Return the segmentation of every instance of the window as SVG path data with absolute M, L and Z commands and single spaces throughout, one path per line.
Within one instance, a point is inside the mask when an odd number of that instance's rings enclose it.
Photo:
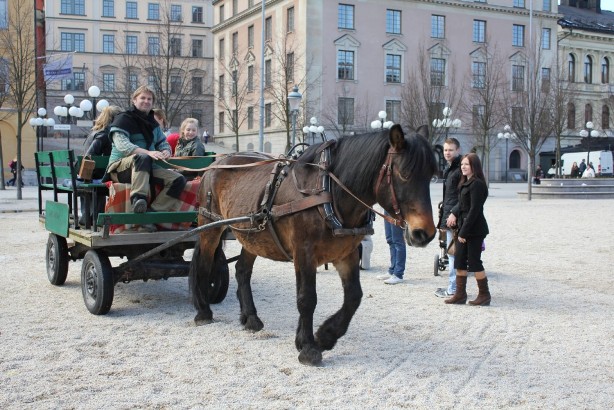
M 192 57 L 203 57 L 203 40 L 201 39 L 192 39 Z
M 81 72 L 73 72 L 73 76 L 71 78 L 63 79 L 61 82 L 61 86 L 62 90 L 73 91 L 84 90 L 85 73 Z
M 248 0 L 248 8 L 249 8 L 253 7 L 254 3 L 254 0 Z
M 181 5 L 171 5 L 170 14 L 170 20 L 175 22 L 182 21 L 182 10 Z
M 79 33 L 71 33 L 61 32 L 61 43 L 60 47 L 62 51 L 68 51 L 73 52 L 71 51 L 85 52 L 85 34 Z
M 523 125 L 524 111 L 522 107 L 512 107 L 512 129 L 518 130 L 522 130 L 524 128 Z
M 571 102 L 567 104 L 567 128 L 570 129 L 575 129 L 575 122 L 576 124 L 575 117 L 576 114 L 575 109 L 575 105 Z
M 568 57 L 568 81 L 571 82 L 575 82 L 575 61 L 576 63 L 575 57 L 573 54 L 569 54 Z
M 513 0 L 513 7 L 518 8 L 525 8 L 525 4 L 524 0 Z
M 272 118 L 272 108 L 271 103 L 267 103 L 269 104 L 265 104 L 265 127 L 269 127 L 271 126 Z
M 159 37 L 148 37 L 148 54 L 151 55 L 159 55 L 160 49 Z
M 9 73 L 9 64 L 7 60 L 3 58 L 0 58 L 0 94 L 8 93 L 9 89 L 9 80 L 10 82 Z
M 294 80 L 294 53 L 288 53 L 286 59 L 286 78 L 287 82 L 293 82 Z
M 483 124 L 485 113 L 485 106 L 483 105 L 473 105 L 472 110 L 472 112 L 473 128 L 478 130 L 483 129 Z
M 157 92 L 161 91 L 160 90 L 160 88 L 158 78 L 154 75 L 148 75 L 147 79 L 148 83 L 147 81 L 148 86 Z
M 551 0 L 543 0 L 542 8 L 544 12 L 545 11 L 550 12 L 551 10 Z
M 354 52 L 352 51 L 339 50 L 337 60 L 337 73 L 338 79 L 343 80 L 354 80 Z
M 388 9 L 386 12 L 386 32 L 392 34 L 401 34 L 401 10 L 394 10 Z
M 182 80 L 180 76 L 172 75 L 170 78 L 170 89 L 171 93 L 178 94 L 182 93 Z
M 272 83 L 272 70 L 271 61 L 270 59 L 265 61 L 265 86 L 266 88 L 271 87 Z
M 386 107 L 387 119 L 395 123 L 399 123 L 401 118 L 401 101 L 397 100 L 386 100 Z
M 61 0 L 61 14 L 81 15 L 85 15 L 85 0 Z
M 473 42 L 479 43 L 483 43 L 485 42 L 486 30 L 486 21 L 480 20 L 474 20 L 473 23 Z
M 430 78 L 432 86 L 445 86 L 445 59 L 433 58 L 431 61 L 431 67 Z
M 588 84 L 592 84 L 592 57 L 590 56 L 586 56 L 584 60 L 584 82 Z
M 148 3 L 148 19 L 151 20 L 159 20 L 160 18 L 160 5 L 157 3 Z
M 221 133 L 223 133 L 225 129 L 225 117 L 224 112 L 219 112 L 218 117 L 218 124 L 219 130 L 217 130 Z
M 338 29 L 354 29 L 354 5 L 340 4 L 338 6 Z
M 247 91 L 249 92 L 253 92 L 254 90 L 254 66 L 250 65 L 249 67 L 248 65 L 248 72 Z
M 472 87 L 478 89 L 484 89 L 486 80 L 486 62 L 472 62 Z
M 586 104 L 585 107 L 585 123 L 587 122 L 591 122 L 593 118 L 593 112 L 591 104 Z
M 178 57 L 182 55 L 182 43 L 181 38 L 171 38 L 170 45 L 170 55 L 176 57 Z
M 295 22 L 294 17 L 294 7 L 291 7 L 287 9 L 286 14 L 286 20 L 287 32 L 293 32 L 294 30 L 294 26 Z
M 237 90 L 238 74 L 237 70 L 233 70 L 231 74 L 232 82 L 232 88 L 231 93 L 232 91 L 232 96 L 236 96 L 237 94 Z
M 223 61 L 225 58 L 225 42 L 224 38 L 220 38 L 219 43 L 219 49 L 218 53 L 219 55 L 219 59 Z
M 401 55 L 387 54 L 386 57 L 386 83 L 401 83 Z
M 7 0 L 0 0 L 0 29 L 7 29 L 8 27 L 8 21 L 7 4 Z M 0 83 L 0 94 L 6 87 L 7 83 L 5 81 L 4 83 Z
M 202 110 L 198 109 L 193 109 L 191 112 L 191 117 L 197 120 L 199 124 L 203 125 L 202 116 L 203 118 L 203 114 Z
M 233 16 L 237 14 L 238 12 L 238 0 L 232 0 L 232 14 Z
M 102 5 L 102 17 L 113 17 L 115 16 L 114 7 L 114 0 L 103 0 Z
M 601 80 L 602 84 L 608 84 L 609 82 L 609 60 L 606 56 L 602 59 L 601 70 Z
M 195 95 L 201 95 L 203 92 L 203 77 L 199 77 L 195 76 L 196 77 L 192 77 L 192 94 Z
M 542 49 L 550 49 L 551 45 L 551 29 L 549 28 L 542 28 L 542 32 L 541 45 Z
M 128 73 L 128 87 L 130 92 L 133 92 L 139 87 L 138 74 L 134 73 Z
M 251 24 L 248 28 L 248 48 L 253 48 L 254 46 L 254 26 L 252 25 Z
M 126 4 L 126 18 L 129 19 L 136 19 L 138 18 L 138 14 L 137 12 L 138 8 L 137 3 L 136 1 L 127 1 Z
M 225 21 L 225 11 L 223 3 L 219 8 L 219 23 L 221 23 Z
M 431 38 L 445 38 L 445 17 L 438 15 L 431 15 Z
M 220 99 L 224 99 L 225 97 L 225 80 L 224 75 L 220 75 L 219 77 L 218 84 L 219 88 L 218 93 L 218 98 Z
M 137 36 L 132 36 L 128 35 L 127 37 L 126 35 L 126 54 L 137 54 L 138 52 L 138 40 Z
M 604 130 L 610 128 L 609 123 L 609 108 L 607 105 L 603 105 L 602 108 L 602 113 L 601 117 L 602 121 L 601 128 Z
M 103 91 L 115 91 L 115 75 L 111 73 L 104 73 L 103 76 Z
M 513 27 L 513 36 L 512 45 L 515 46 L 520 47 L 524 47 L 524 32 L 525 26 L 523 25 L 518 25 L 514 24 Z
M 338 116 L 337 123 L 341 125 L 354 125 L 354 98 L 348 98 L 338 97 Z
M 254 125 L 254 108 L 255 107 L 251 106 L 247 108 L 247 128 L 249 129 L 253 129 Z
M 268 17 L 265 21 L 265 40 L 267 41 L 271 41 L 272 39 L 272 17 Z
M 236 55 L 238 52 L 238 32 L 234 32 L 233 34 L 232 32 L 232 51 L 233 55 Z
M 541 68 L 541 90 L 544 92 L 549 92 L 550 88 L 551 80 L 551 72 L 550 68 Z
M 192 9 L 192 22 L 195 23 L 203 23 L 203 7 L 199 6 L 193 6 Z
M 114 45 L 115 45 L 114 35 L 104 34 L 103 37 L 103 53 L 114 53 L 115 51 Z
M 523 91 L 524 89 L 524 66 L 517 65 L 513 65 L 512 68 L 512 91 Z

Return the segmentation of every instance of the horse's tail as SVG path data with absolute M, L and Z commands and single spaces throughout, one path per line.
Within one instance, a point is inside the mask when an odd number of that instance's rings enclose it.
M 219 241 L 212 260 L 208 262 L 206 255 L 202 252 L 200 236 L 195 245 L 189 272 L 189 287 L 192 298 L 192 302 L 196 309 L 208 304 L 214 304 L 222 302 L 226 296 L 229 284 L 229 269 L 223 249 L 223 239 Z

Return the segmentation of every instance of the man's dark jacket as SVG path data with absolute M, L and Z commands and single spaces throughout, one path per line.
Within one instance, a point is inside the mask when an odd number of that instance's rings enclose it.
M 446 221 L 451 212 L 453 207 L 458 203 L 458 185 L 460 181 L 461 174 L 460 169 L 461 156 L 459 155 L 445 168 L 443 176 L 444 179 L 443 184 L 443 212 L 440 226 L 438 227 L 441 229 L 449 229 L 446 224 Z

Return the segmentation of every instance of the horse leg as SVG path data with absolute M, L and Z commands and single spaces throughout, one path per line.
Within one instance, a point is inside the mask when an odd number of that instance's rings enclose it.
M 295 341 L 295 345 L 299 352 L 299 362 L 303 364 L 312 365 L 316 365 L 320 363 L 322 359 L 322 350 L 316 344 L 313 333 L 313 315 L 317 303 L 316 282 L 316 268 L 311 261 L 306 258 L 307 253 L 304 255 L 295 256 L 295 266 L 297 290 L 297 305 L 299 313 L 299 318 Z
M 208 299 L 208 291 L 210 284 L 210 277 L 216 270 L 214 254 L 217 247 L 222 245 L 220 239 L 221 233 L 215 236 L 215 232 L 208 232 L 205 234 L 201 234 L 198 239 L 195 246 L 189 271 L 189 285 L 192 295 L 193 303 L 197 313 L 194 319 L 196 325 L 202 325 L 214 322 Z
M 237 281 L 237 295 L 240 305 L 240 321 L 246 330 L 256 332 L 261 330 L 264 326 L 262 322 L 257 315 L 256 308 L 253 299 L 253 295 L 251 287 L 251 277 L 256 256 L 242 248 L 240 256 L 236 264 L 236 272 L 235 276 Z
M 345 334 L 352 318 L 359 306 L 363 295 L 359 278 L 359 267 L 358 250 L 356 250 L 345 258 L 334 262 L 334 265 L 338 271 L 341 278 L 344 292 L 344 298 L 342 306 L 339 310 L 325 321 L 319 328 L 316 334 L 315 339 L 318 346 L 323 350 L 331 350 L 334 346 L 339 338 Z

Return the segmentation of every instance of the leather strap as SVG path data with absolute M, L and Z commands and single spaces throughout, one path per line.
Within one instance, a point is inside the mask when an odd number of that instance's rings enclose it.
M 294 201 L 280 205 L 276 205 L 272 207 L 272 216 L 276 219 L 289 214 L 295 213 L 332 201 L 332 196 L 330 192 L 322 192 L 319 194 L 310 196 Z

